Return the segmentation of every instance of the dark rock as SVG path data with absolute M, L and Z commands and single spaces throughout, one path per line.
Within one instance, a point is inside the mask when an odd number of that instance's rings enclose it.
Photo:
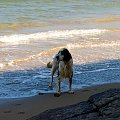
M 120 103 L 120 99 L 117 99 L 113 101 L 103 107 L 99 109 L 102 115 L 105 116 L 111 116 L 113 113 L 115 116 L 114 115 L 114 119 L 117 114 L 118 113 L 120 113 Z M 114 114 L 114 113 L 115 113 L 116 114 Z M 120 114 L 119 115 L 120 117 Z M 117 117 L 118 117 L 118 116 L 117 115 Z M 119 112 L 118 112 L 118 111 L 119 111 Z
M 120 89 L 111 89 L 109 90 L 108 90 L 104 92 L 96 94 L 90 97 L 88 101 L 89 101 L 98 107 L 101 107 L 109 103 L 110 102 L 111 102 L 119 98 L 120 96 Z
M 88 99 L 88 101 L 81 102 L 77 104 L 65 107 L 49 110 L 46 111 L 36 116 L 29 119 L 27 120 L 80 120 L 78 119 L 83 120 L 120 120 L 120 89 L 111 89 L 104 92 L 96 94 L 92 96 Z

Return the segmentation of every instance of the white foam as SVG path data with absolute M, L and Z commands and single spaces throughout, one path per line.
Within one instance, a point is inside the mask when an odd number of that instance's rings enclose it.
M 119 70 L 120 68 L 107 68 L 105 69 L 100 69 L 88 71 L 82 72 L 78 72 L 74 73 L 75 75 L 87 73 L 92 73 L 105 71 L 112 70 Z
M 49 39 L 64 38 L 68 38 L 76 36 L 80 36 L 93 35 L 99 34 L 104 32 L 107 30 L 101 29 L 103 30 L 99 29 L 94 29 L 82 30 L 78 30 L 74 29 L 76 30 L 58 30 L 45 32 L 41 32 L 30 34 L 18 34 L 8 35 L 0 36 L 0 42 L 11 45 L 12 43 L 12 45 L 15 44 L 26 44 L 30 42 L 30 41 L 37 40 Z
M 110 43 L 98 43 L 100 44 L 96 43 L 91 43 L 93 42 L 89 43 L 91 42 L 87 43 L 87 42 L 84 44 L 77 43 L 73 43 L 67 44 L 67 46 L 69 49 L 72 48 L 84 48 L 88 47 L 93 48 L 100 47 L 104 48 L 105 47 L 109 47 L 120 46 L 120 42 L 118 40 L 117 42 L 113 41 Z
M 4 66 L 4 64 L 0 63 L 0 68 L 2 69 Z

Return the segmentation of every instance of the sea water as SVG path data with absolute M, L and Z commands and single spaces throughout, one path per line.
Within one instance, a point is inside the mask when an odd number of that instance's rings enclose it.
M 1 0 L 0 3 L 0 98 L 7 98 L 24 97 L 31 96 L 35 95 L 39 93 L 45 93 L 56 92 L 56 84 L 57 74 L 55 74 L 54 79 L 54 87 L 51 91 L 48 86 L 49 85 L 51 72 L 46 66 L 47 63 L 52 60 L 53 56 L 62 48 L 67 48 L 72 55 L 74 63 L 74 67 L 73 86 L 72 86 L 74 90 L 89 86 L 106 83 L 120 82 L 120 60 L 119 62 L 120 56 L 120 0 Z M 61 91 L 68 91 L 68 81 L 62 81 L 61 86 Z

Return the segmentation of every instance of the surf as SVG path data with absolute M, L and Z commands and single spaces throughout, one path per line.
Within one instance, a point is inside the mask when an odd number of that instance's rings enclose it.
M 108 30 L 102 29 L 91 29 L 81 30 L 76 29 L 72 30 L 57 30 L 53 31 L 41 32 L 29 34 L 16 34 L 8 35 L 0 36 L 0 42 L 4 43 L 6 45 L 14 45 L 25 44 L 29 44 L 30 41 L 40 40 L 55 39 L 64 39 L 64 38 L 66 39 L 78 36 L 94 35 L 95 35 L 106 32 Z

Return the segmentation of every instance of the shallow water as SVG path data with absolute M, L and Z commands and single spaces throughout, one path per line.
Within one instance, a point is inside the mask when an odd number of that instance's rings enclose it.
M 38 94 L 40 92 L 45 93 L 52 92 L 56 92 L 56 80 L 54 80 L 54 89 L 50 90 L 48 86 L 50 79 L 50 69 L 46 68 L 47 62 L 51 61 L 53 57 L 60 49 L 64 47 L 68 48 L 72 55 L 73 56 L 74 66 L 73 89 L 79 89 L 83 87 L 99 84 L 115 82 L 119 82 L 119 77 L 120 53 L 120 23 L 120 0 L 106 0 L 102 1 L 98 0 L 73 0 L 63 0 L 59 1 L 55 0 L 51 1 L 46 0 L 42 1 L 34 0 L 25 0 L 27 1 L 19 0 L 8 0 L 4 1 L 0 1 L 0 87 L 0 98 L 19 97 L 30 96 Z M 68 87 L 67 81 L 63 81 L 61 87 L 62 85 L 62 91 L 67 91 Z M 54 79 L 56 79 L 56 74 Z

